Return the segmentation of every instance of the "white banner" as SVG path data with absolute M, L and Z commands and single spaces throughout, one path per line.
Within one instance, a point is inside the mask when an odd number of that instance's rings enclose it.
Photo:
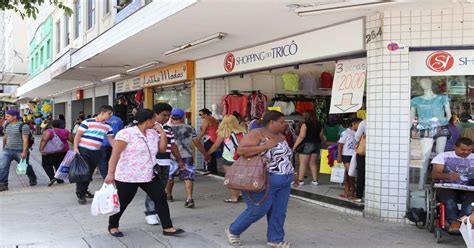
M 364 40 L 364 23 L 362 19 L 358 19 L 353 21 L 317 30 L 307 33 L 242 50 L 234 51 L 224 54 L 196 61 L 196 78 L 205 78 L 262 69 L 308 61 L 356 53 L 365 51 Z M 334 39 L 344 33 L 346 38 L 342 39 Z
M 337 114 L 357 112 L 362 106 L 366 80 L 366 58 L 359 58 L 357 59 L 341 60 L 337 62 L 335 72 L 332 90 L 330 110 L 330 114 Z
M 411 59 L 410 58 L 411 70 L 411 76 L 439 76 L 462 75 L 474 75 L 474 50 L 445 50 L 441 51 L 432 51 L 412 52 L 410 53 Z
M 115 88 L 115 92 L 118 93 L 122 93 L 136 91 L 140 90 L 142 87 L 142 81 L 141 77 L 137 77 L 139 76 L 125 80 L 117 82 L 116 81 Z

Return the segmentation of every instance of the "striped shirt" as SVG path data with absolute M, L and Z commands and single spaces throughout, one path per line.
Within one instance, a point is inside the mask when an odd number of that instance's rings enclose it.
M 29 134 L 30 130 L 29 126 L 27 124 L 23 124 L 21 133 L 20 132 L 20 127 L 22 124 L 19 120 L 16 124 L 8 123 L 6 129 L 5 128 L 5 133 L 7 137 L 7 143 L 5 144 L 5 148 L 9 149 L 18 150 L 22 150 L 23 148 L 23 143 L 22 134 Z
M 96 119 L 92 118 L 83 121 L 80 125 L 78 129 L 84 132 L 80 140 L 79 147 L 90 150 L 95 151 L 100 150 L 103 142 L 108 136 L 112 136 L 114 135 L 112 127 L 108 124 L 99 122 Z
M 163 130 L 165 131 L 168 141 L 167 147 L 165 153 L 157 153 L 156 157 L 159 165 L 168 166 L 170 165 L 171 161 L 171 156 L 172 144 L 176 143 L 175 142 L 175 139 L 174 134 L 171 127 L 168 125 L 163 125 Z

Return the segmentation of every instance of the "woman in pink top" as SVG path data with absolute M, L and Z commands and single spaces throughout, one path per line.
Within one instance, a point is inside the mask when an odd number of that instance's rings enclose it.
M 212 115 L 212 112 L 208 109 L 204 108 L 199 111 L 199 115 L 203 121 L 201 128 L 200 133 L 198 137 L 199 139 L 203 140 L 205 150 L 208 151 L 213 145 L 217 139 L 217 131 L 219 123 Z M 215 153 L 211 153 L 211 161 L 206 162 L 204 167 L 206 171 L 204 174 L 205 175 L 212 173 L 213 174 L 217 174 L 217 163 Z
M 167 201 L 165 190 L 158 177 L 154 175 L 153 169 L 156 164 L 156 155 L 158 151 L 165 152 L 167 144 L 166 134 L 160 125 L 155 124 L 156 115 L 152 110 L 146 109 L 138 111 L 135 116 L 138 125 L 123 129 L 117 133 L 111 157 L 109 161 L 109 168 L 105 183 L 110 184 L 115 183 L 120 204 L 120 212 L 109 217 L 109 224 L 108 229 L 110 234 L 115 237 L 122 237 L 123 233 L 119 231 L 119 221 L 128 204 L 132 201 L 139 187 L 145 191 L 155 203 L 155 209 L 161 221 L 164 235 L 172 236 L 184 233 L 184 230 L 173 227 L 170 217 L 169 207 Z
M 69 149 L 68 139 L 69 135 L 69 130 L 62 128 L 62 124 L 60 120 L 54 120 L 52 123 L 52 129 L 48 129 L 44 132 L 39 146 L 39 150 L 42 155 L 42 166 L 50 180 L 47 186 L 52 186 L 56 182 L 61 185 L 65 181 L 54 178 L 55 170 L 57 171 L 66 154 Z M 55 153 L 49 154 L 45 154 L 43 150 L 48 142 L 53 138 L 55 134 L 59 137 L 63 144 L 64 148 L 62 151 Z

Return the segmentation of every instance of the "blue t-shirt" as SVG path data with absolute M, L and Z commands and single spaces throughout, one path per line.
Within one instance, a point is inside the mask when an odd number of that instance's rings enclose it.
M 418 122 L 419 130 L 424 130 L 433 128 L 432 123 L 432 118 L 437 118 L 440 126 L 448 125 L 448 121 L 445 114 L 445 106 L 450 101 L 446 95 L 437 95 L 431 99 L 425 99 L 420 96 L 412 98 L 411 103 L 411 107 L 416 109 L 416 111 L 418 118 Z
M 35 120 L 35 124 L 38 125 L 40 125 L 42 123 L 42 119 L 39 117 L 38 116 Z
M 112 128 L 114 137 L 120 130 L 124 128 L 124 125 L 122 119 L 116 116 L 112 116 L 105 122 L 108 123 Z M 104 139 L 102 146 L 111 146 L 108 140 L 109 139 Z

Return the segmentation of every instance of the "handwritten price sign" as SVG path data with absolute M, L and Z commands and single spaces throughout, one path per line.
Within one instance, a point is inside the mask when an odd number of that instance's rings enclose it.
M 335 72 L 331 97 L 330 114 L 352 113 L 357 111 L 362 107 L 366 78 L 366 58 L 357 58 L 359 59 L 341 60 L 337 62 Z

